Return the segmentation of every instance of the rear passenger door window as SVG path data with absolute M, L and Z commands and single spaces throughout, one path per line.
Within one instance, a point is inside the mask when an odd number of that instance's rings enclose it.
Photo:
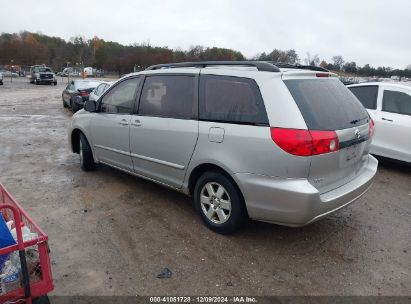
M 376 110 L 377 106 L 378 86 L 363 86 L 359 87 L 351 87 L 349 88 L 350 90 L 357 98 L 363 105 L 366 109 Z
M 268 119 L 261 95 L 258 87 L 255 81 L 251 79 L 245 78 L 227 76 L 209 75 L 201 75 L 200 80 L 200 92 L 199 115 L 200 120 L 212 121 L 228 123 L 248 124 L 257 125 L 268 125 Z
M 137 90 L 140 82 L 140 77 L 128 79 L 123 81 L 111 89 L 102 99 L 100 107 L 100 112 L 106 113 L 117 114 L 121 114 L 130 113 L 133 106 L 136 95 Z
M 382 107 L 382 111 L 401 114 L 410 115 L 411 115 L 411 96 L 403 92 L 387 90 L 384 90 L 383 96 Z
M 183 75 L 155 75 L 153 76 L 146 76 L 140 100 L 139 109 L 138 111 L 139 115 L 183 119 L 192 119 L 196 117 L 197 108 L 195 98 L 195 76 Z

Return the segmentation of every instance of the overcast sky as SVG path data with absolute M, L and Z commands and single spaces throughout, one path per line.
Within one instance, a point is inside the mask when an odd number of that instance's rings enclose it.
M 330 62 L 332 55 L 342 55 L 346 61 L 356 61 L 360 66 L 368 63 L 375 66 L 383 65 L 402 69 L 411 63 L 411 0 L 282 0 L 211 0 L 148 0 L 144 1 L 132 0 L 73 0 L 67 1 L 45 0 L 0 0 L 0 31 L 9 33 L 24 30 L 62 37 L 67 40 L 76 35 L 80 34 L 88 38 L 95 36 L 125 44 L 148 42 L 154 46 L 180 47 L 186 49 L 193 45 L 213 46 L 231 48 L 242 52 L 247 58 L 262 52 L 269 52 L 275 48 L 286 50 L 295 49 L 303 61 L 309 51 L 311 55 L 318 54 L 320 58 Z

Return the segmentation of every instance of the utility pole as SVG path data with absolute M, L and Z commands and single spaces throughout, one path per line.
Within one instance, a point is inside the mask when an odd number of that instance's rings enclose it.
M 12 82 L 13 74 L 14 73 L 10 71 L 11 75 L 10 73 L 10 82 Z M 14 61 L 12 58 L 10 61 L 10 66 L 12 66 Z
M 67 69 L 68 73 L 67 71 L 68 75 L 67 73 L 68 80 L 68 83 L 70 83 L 70 70 L 68 69 L 69 65 L 70 62 L 67 62 L 67 67 L 66 65 Z

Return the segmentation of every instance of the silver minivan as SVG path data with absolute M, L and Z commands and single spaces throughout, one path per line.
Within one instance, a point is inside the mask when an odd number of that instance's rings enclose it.
M 153 66 L 144 71 L 127 75 L 116 82 L 96 101 L 87 101 L 84 109 L 75 114 L 68 131 L 69 146 L 73 152 L 79 154 L 82 170 L 93 170 L 97 164 L 104 164 L 177 190 L 193 197 L 195 207 L 205 224 L 218 233 L 234 232 L 247 218 L 295 227 L 302 226 L 320 219 L 352 203 L 367 191 L 377 170 L 377 160 L 368 153 L 374 127 L 373 122 L 362 105 L 334 74 L 317 67 L 301 66 L 280 66 L 267 62 L 197 62 L 193 63 L 166 64 Z

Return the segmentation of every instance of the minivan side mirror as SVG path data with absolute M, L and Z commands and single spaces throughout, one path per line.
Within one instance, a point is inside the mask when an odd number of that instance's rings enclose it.
M 87 100 L 84 105 L 84 107 L 85 111 L 92 112 L 96 112 L 97 106 L 95 101 L 93 100 Z

